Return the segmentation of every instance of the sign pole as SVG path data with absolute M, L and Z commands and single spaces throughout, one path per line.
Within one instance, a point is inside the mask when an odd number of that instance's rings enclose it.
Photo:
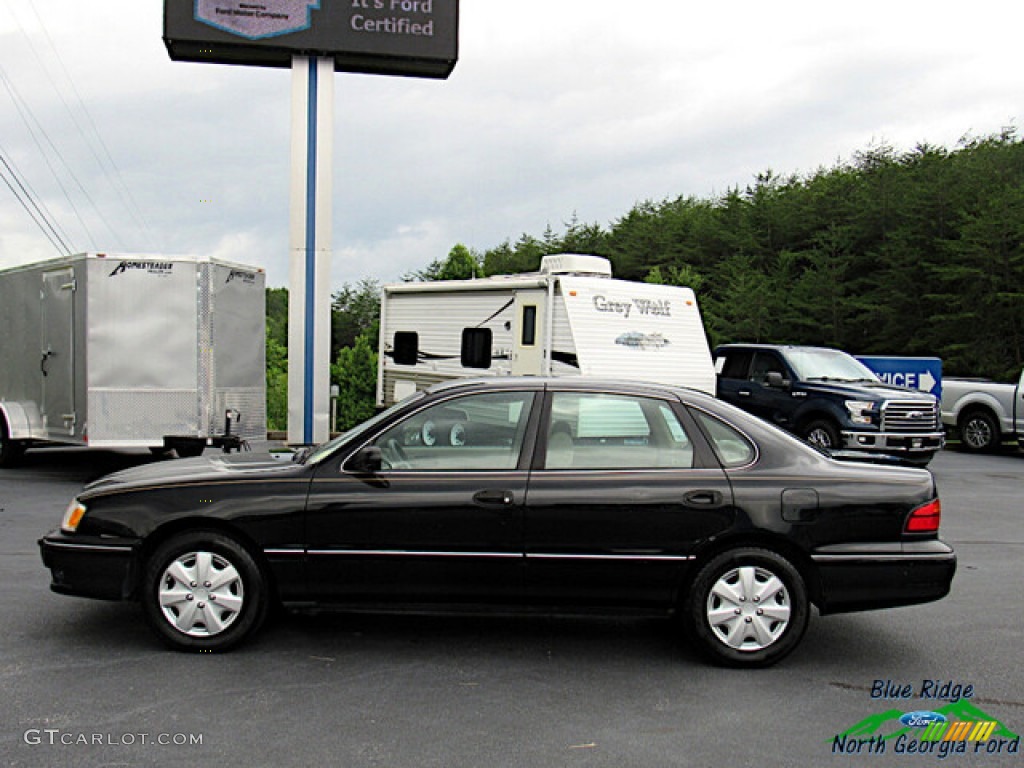
M 290 248 L 288 408 L 288 443 L 311 444 L 326 441 L 329 436 L 330 293 L 333 108 L 333 84 L 334 62 L 331 57 L 294 56 L 292 62 Z

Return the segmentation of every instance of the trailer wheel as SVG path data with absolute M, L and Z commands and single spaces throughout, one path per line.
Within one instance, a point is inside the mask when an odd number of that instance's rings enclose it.
M 168 450 L 173 450 L 179 458 L 192 458 L 201 456 L 206 446 L 204 440 L 200 439 L 178 438 L 165 438 L 165 448 Z
M 10 439 L 7 425 L 4 419 L 0 417 L 0 467 L 8 467 L 15 466 L 21 459 L 25 451 L 26 447 L 24 443 L 20 441 Z

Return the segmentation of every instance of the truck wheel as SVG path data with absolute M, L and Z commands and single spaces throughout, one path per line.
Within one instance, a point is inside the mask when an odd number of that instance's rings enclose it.
M 224 651 L 235 645 L 260 626 L 267 613 L 267 586 L 259 567 L 246 549 L 231 537 L 213 531 L 193 531 L 176 536 L 161 545 L 147 561 L 143 577 L 141 601 L 147 622 L 163 641 L 177 650 L 196 652 Z
M 15 440 L 11 440 L 8 436 L 8 428 L 3 418 L 0 418 L 0 467 L 11 467 L 17 465 L 24 453 L 25 449 L 24 443 Z
M 699 571 L 691 590 L 686 611 L 691 633 L 703 652 L 719 663 L 739 667 L 764 667 L 779 661 L 798 645 L 807 627 L 810 610 L 805 584 L 797 569 L 784 557 L 772 551 L 758 548 L 739 548 L 717 555 Z
M 835 449 L 840 447 L 840 440 L 839 431 L 832 422 L 824 419 L 817 419 L 806 424 L 801 432 L 801 436 L 808 442 L 818 447 L 826 449 Z
M 970 452 L 982 452 L 994 450 L 1001 442 L 999 427 L 995 419 L 987 410 L 973 410 L 963 415 L 960 420 L 959 427 L 963 446 Z

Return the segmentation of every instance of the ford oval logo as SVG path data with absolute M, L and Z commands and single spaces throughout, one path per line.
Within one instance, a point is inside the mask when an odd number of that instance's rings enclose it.
M 904 714 L 899 721 L 906 726 L 918 728 L 923 728 L 933 722 L 946 722 L 947 718 L 943 715 L 937 712 L 931 711 L 915 711 Z

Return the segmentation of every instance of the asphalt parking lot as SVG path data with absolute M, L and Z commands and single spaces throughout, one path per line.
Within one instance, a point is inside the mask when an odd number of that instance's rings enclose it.
M 150 634 L 137 607 L 53 595 L 35 541 L 58 522 L 67 502 L 84 481 L 150 457 L 60 449 L 28 453 L 24 468 L 0 471 L 0 760 L 11 766 L 213 764 L 224 766 L 303 765 L 416 767 L 437 766 L 674 766 L 1021 765 L 1022 759 L 1009 738 L 963 744 L 966 753 L 907 752 L 892 738 L 879 747 L 846 740 L 838 751 L 836 736 L 860 724 L 868 736 L 891 710 L 938 710 L 960 691 L 960 719 L 997 720 L 1010 732 L 1024 733 L 1021 650 L 1024 585 L 1019 564 L 1024 556 L 1024 453 L 977 456 L 946 450 L 932 464 L 943 502 L 942 537 L 958 551 L 959 567 L 951 595 L 937 604 L 813 619 L 801 647 L 781 664 L 765 671 L 735 671 L 709 666 L 676 636 L 669 622 L 630 619 L 331 615 L 278 617 L 249 643 L 226 655 L 195 656 L 166 651 Z

